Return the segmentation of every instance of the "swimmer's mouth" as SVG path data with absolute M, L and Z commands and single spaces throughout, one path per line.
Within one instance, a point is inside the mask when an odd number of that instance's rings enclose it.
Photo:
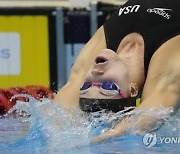
M 97 57 L 95 60 L 95 64 L 102 64 L 107 62 L 108 60 L 106 58 L 102 57 Z

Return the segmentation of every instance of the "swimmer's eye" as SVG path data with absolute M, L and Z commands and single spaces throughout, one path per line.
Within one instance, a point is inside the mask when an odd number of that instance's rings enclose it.
M 101 88 L 101 89 L 100 93 L 106 96 L 113 96 L 118 94 L 119 92 L 115 90 L 105 90 Z
M 100 95 L 101 94 L 105 96 L 110 96 L 108 97 L 113 96 L 115 95 L 108 93 L 107 93 L 103 91 L 100 91 Z

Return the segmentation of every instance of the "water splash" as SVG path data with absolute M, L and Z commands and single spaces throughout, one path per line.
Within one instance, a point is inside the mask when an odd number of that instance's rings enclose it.
M 17 152 L 21 152 L 25 149 L 31 153 L 94 153 L 98 153 L 104 151 L 108 151 L 112 153 L 118 150 L 123 151 L 128 151 L 129 148 L 123 149 L 130 143 L 132 143 L 131 147 L 134 148 L 134 153 L 138 148 L 142 150 L 144 148 L 141 140 L 139 137 L 125 136 L 118 137 L 115 139 L 105 142 L 105 143 L 92 146 L 89 143 L 93 137 L 107 131 L 118 124 L 124 117 L 134 114 L 134 116 L 131 121 L 128 125 L 132 127 L 131 130 L 132 132 L 134 123 L 139 115 L 152 115 L 156 117 L 159 117 L 167 123 L 157 131 L 162 134 L 171 130 L 171 134 L 176 134 L 180 132 L 179 119 L 180 112 L 179 112 L 170 118 L 167 117 L 174 111 L 170 108 L 159 108 L 157 113 L 157 108 L 145 110 L 133 112 L 127 112 L 121 111 L 115 114 L 111 112 L 102 111 L 90 114 L 84 113 L 80 111 L 76 111 L 66 112 L 61 105 L 54 104 L 50 99 L 45 99 L 38 101 L 32 97 L 27 95 L 18 95 L 24 97 L 28 97 L 29 102 L 24 102 L 18 101 L 10 113 L 16 112 L 19 116 L 10 120 L 6 118 L 1 122 L 6 124 L 6 129 L 11 129 L 8 127 L 12 124 L 12 128 L 17 128 L 16 124 L 20 123 L 24 125 L 23 129 L 19 131 L 22 133 L 24 130 L 24 135 L 18 135 L 12 139 L 2 142 L 0 140 L 0 145 L 1 151 L 4 147 L 5 152 L 11 149 L 12 151 Z M 9 122 L 10 121 L 15 121 L 14 124 Z M 129 108 L 125 109 L 129 111 Z M 20 129 L 23 126 L 19 126 Z M 17 132 L 17 129 L 13 130 Z M 121 146 L 121 149 L 117 148 Z M 2 127 L 0 125 L 0 130 Z
M 85 146 L 89 144 L 89 134 L 90 130 L 88 127 L 84 127 L 84 123 L 85 119 L 81 116 L 83 114 L 80 112 L 76 112 L 69 113 L 65 111 L 62 107 L 56 104 L 52 103 L 52 101 L 48 99 L 44 99 L 40 102 L 36 100 L 30 96 L 24 95 L 17 95 L 23 97 L 28 97 L 29 101 L 28 103 L 19 101 L 17 103 L 14 107 L 10 112 L 14 112 L 15 109 L 16 113 L 22 116 L 22 112 L 23 110 L 23 114 L 25 110 L 26 115 L 30 115 L 28 119 L 29 124 L 30 128 L 29 135 L 25 138 L 30 141 L 34 139 L 38 139 L 39 137 L 38 135 L 40 131 L 42 133 L 44 137 L 46 142 L 46 146 L 42 148 L 49 150 L 47 151 L 50 151 L 50 149 L 54 151 L 65 151 L 65 150 L 81 146 Z

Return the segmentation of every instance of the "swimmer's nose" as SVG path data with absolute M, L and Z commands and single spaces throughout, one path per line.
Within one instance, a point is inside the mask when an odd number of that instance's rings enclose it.
M 99 57 L 96 57 L 94 65 L 91 72 L 93 76 L 94 75 L 103 75 L 107 64 L 108 63 L 108 59 L 102 56 L 97 56 Z
M 103 75 L 104 73 L 105 72 L 101 69 L 97 68 L 93 68 L 91 72 L 93 76 L 96 75 Z

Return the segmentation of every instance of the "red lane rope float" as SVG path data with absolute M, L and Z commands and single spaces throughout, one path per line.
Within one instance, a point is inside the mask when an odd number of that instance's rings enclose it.
M 11 88 L 20 94 L 25 94 L 30 95 L 36 99 L 38 99 L 39 98 L 37 94 L 32 90 L 25 87 L 13 87 L 15 88 Z M 26 98 L 26 101 L 28 101 L 28 98 Z
M 12 98 L 13 96 L 19 94 L 17 92 L 12 89 L 0 89 L 1 98 L 0 98 L 2 103 L 1 107 L 2 111 L 2 115 L 5 111 L 5 113 L 11 108 L 15 105 L 16 101 L 15 97 L 13 100 Z
M 34 91 L 37 95 L 38 97 L 35 98 L 38 100 L 42 100 L 40 99 L 46 98 L 53 99 L 54 97 L 54 93 L 49 89 L 45 87 L 41 86 L 27 86 L 27 89 L 30 90 Z
M 12 108 L 9 106 L 8 100 L 4 95 L 0 93 L 0 115 L 3 114 L 4 114 L 10 109 L 8 108 Z
M 29 99 L 24 97 L 19 96 L 15 97 L 12 97 L 20 94 L 25 94 L 30 95 L 36 99 L 40 101 L 44 98 L 54 99 L 54 93 L 49 89 L 43 86 L 28 86 L 26 87 L 17 87 L 5 89 L 0 89 L 0 115 L 7 113 L 7 111 L 15 105 L 17 100 L 19 100 L 27 102 L 29 101 Z

